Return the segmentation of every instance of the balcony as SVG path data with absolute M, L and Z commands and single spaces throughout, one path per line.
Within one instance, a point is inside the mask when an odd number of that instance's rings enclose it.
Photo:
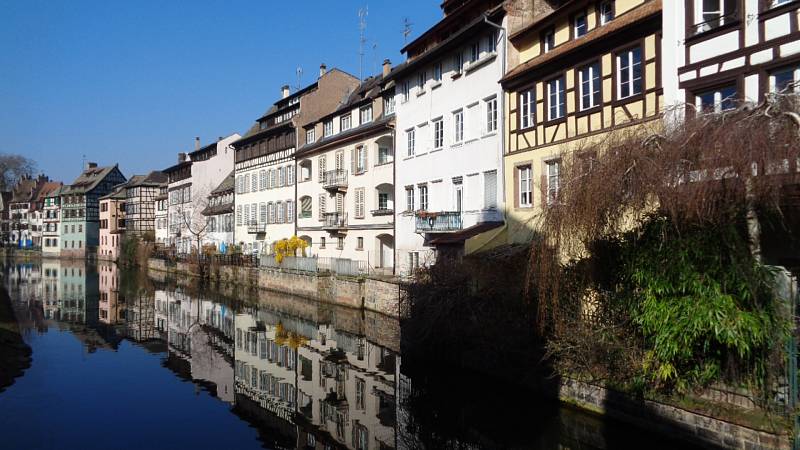
M 325 213 L 324 218 L 323 229 L 330 231 L 341 231 L 347 229 L 347 214 L 339 212 L 334 212 L 332 213 Z
M 374 216 L 389 216 L 394 214 L 394 209 L 392 208 L 381 208 L 373 210 L 372 209 L 371 214 Z
M 457 211 L 437 212 L 417 211 L 415 215 L 416 220 L 416 224 L 415 228 L 417 233 L 441 233 L 454 232 L 462 230 L 462 217 L 461 212 Z
M 248 228 L 248 234 L 254 234 L 265 233 L 266 231 L 266 224 L 262 223 L 260 224 L 257 222 L 251 222 L 247 224 Z
M 343 170 L 332 170 L 324 173 L 322 183 L 324 189 L 329 190 L 346 190 L 348 183 L 348 175 L 347 171 Z

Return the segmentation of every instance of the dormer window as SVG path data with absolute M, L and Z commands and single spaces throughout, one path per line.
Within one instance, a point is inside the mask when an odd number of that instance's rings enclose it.
M 544 53 L 551 51 L 555 46 L 555 30 L 552 28 L 543 33 L 542 41 L 543 49 Z
M 265 120 L 264 120 L 259 123 L 259 129 L 262 130 L 266 129 L 268 125 L 267 121 Z
M 315 140 L 315 128 L 314 130 L 313 128 L 306 131 L 306 143 L 313 143 Z
M 384 114 L 387 115 L 394 114 L 395 110 L 395 97 L 393 93 L 391 93 L 384 97 Z
M 370 122 L 373 120 L 372 107 L 372 105 L 368 105 L 363 107 L 360 109 L 360 123 L 362 124 Z
M 351 127 L 351 116 L 352 115 L 348 114 L 346 115 L 341 117 L 340 122 L 340 130 L 343 131 L 349 130 Z
M 323 136 L 326 137 L 333 135 L 333 121 L 332 119 L 324 122 L 323 129 Z
M 580 12 L 574 17 L 573 32 L 575 39 L 583 36 L 587 33 L 588 29 L 588 25 L 586 15 L 584 12 Z
M 601 2 L 598 9 L 599 15 L 600 24 L 604 25 L 608 23 L 614 19 L 614 0 L 606 0 Z

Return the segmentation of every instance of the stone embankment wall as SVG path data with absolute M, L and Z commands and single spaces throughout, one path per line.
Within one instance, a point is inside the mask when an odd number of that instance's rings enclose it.
M 790 438 L 786 435 L 764 432 L 662 403 L 646 400 L 636 400 L 622 393 L 580 381 L 566 379 L 561 382 L 559 398 L 563 402 L 628 423 L 634 424 L 642 428 L 685 440 L 692 443 L 704 443 L 710 448 L 724 448 L 750 450 L 760 449 L 769 450 L 788 450 L 792 448 Z
M 402 291 L 399 284 L 380 280 L 346 277 L 327 274 L 308 274 L 269 269 L 265 269 L 231 266 L 219 266 L 210 268 L 209 279 L 224 284 L 233 284 L 243 287 L 258 288 L 332 304 L 374 311 L 397 317 L 399 312 L 399 304 Z M 149 270 L 171 273 L 181 276 L 199 276 L 197 266 L 186 263 L 167 264 L 163 259 L 148 259 Z

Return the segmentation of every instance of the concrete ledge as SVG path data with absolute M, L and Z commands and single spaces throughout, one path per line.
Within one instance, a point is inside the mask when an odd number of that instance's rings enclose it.
M 221 283 L 229 283 L 281 293 L 331 304 L 373 311 L 398 318 L 401 292 L 399 284 L 379 280 L 354 278 L 323 274 L 309 274 L 271 269 L 230 266 L 209 267 L 208 279 Z M 150 258 L 147 263 L 149 270 L 184 276 L 200 277 L 199 268 L 190 264 L 181 262 L 170 264 L 163 260 Z
M 790 437 L 785 434 L 769 433 L 689 411 L 670 405 L 648 400 L 636 400 L 625 394 L 588 383 L 570 379 L 566 379 L 561 382 L 559 397 L 561 401 L 595 413 L 608 416 L 627 423 L 631 423 L 645 429 L 672 436 L 693 443 L 703 443 L 712 448 L 787 450 L 792 448 Z

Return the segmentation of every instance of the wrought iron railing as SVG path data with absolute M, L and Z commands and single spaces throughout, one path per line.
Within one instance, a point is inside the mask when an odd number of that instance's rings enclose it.
M 325 213 L 323 217 L 324 219 L 324 229 L 341 229 L 347 227 L 347 214 L 339 212 L 334 212 L 330 213 Z
M 346 187 L 348 183 L 348 174 L 346 170 L 342 170 L 333 170 L 325 172 L 323 176 L 323 180 L 322 184 L 324 189 L 328 189 Z
M 419 211 L 415 214 L 416 220 L 416 233 L 423 233 L 450 232 L 459 231 L 462 229 L 462 219 L 461 212 L 457 211 L 435 212 Z

